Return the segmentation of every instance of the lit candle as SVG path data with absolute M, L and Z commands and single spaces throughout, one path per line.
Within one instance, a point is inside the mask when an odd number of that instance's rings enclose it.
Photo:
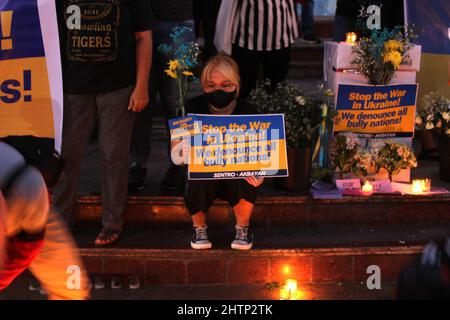
M 373 190 L 373 186 L 369 181 L 365 181 L 365 183 L 362 187 L 362 191 L 366 193 L 371 193 Z
M 292 293 L 296 292 L 297 290 L 297 280 L 293 279 L 287 279 L 286 282 L 286 288 Z
M 280 289 L 280 300 L 290 300 L 290 293 L 289 289 L 286 288 L 286 286 L 282 286 Z
M 429 192 L 431 188 L 431 180 L 429 179 L 414 179 L 412 185 L 412 193 L 416 193 L 418 194 L 426 192 Z
M 347 32 L 346 35 L 346 41 L 344 41 L 348 44 L 354 45 L 357 39 L 357 36 L 355 32 Z

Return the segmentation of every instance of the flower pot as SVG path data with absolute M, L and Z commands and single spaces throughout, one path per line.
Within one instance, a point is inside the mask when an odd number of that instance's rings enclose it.
M 450 182 L 450 136 L 443 133 L 442 133 L 440 137 L 439 149 L 440 159 L 440 178 L 446 182 Z
M 274 185 L 275 189 L 279 190 L 288 191 L 295 191 L 299 192 L 308 191 L 310 186 L 310 178 L 312 166 L 312 157 L 311 148 L 288 148 L 287 152 L 289 176 L 285 178 L 278 178 L 274 179 Z

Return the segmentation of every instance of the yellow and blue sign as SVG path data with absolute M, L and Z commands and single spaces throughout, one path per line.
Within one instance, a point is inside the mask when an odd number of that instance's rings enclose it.
M 405 0 L 405 19 L 408 24 L 413 25 L 419 30 L 418 37 L 413 42 L 422 45 L 421 67 L 420 71 L 417 75 L 417 80 L 420 85 L 420 90 L 419 95 L 422 96 L 432 91 L 437 92 L 449 98 L 450 98 L 450 6 L 449 0 L 430 0 L 426 1 L 420 0 Z
M 51 2 L 47 0 L 0 0 L 0 137 L 12 135 L 21 136 L 28 135 L 45 138 L 55 138 L 54 106 L 56 98 L 52 97 L 51 85 L 45 47 L 43 30 L 50 21 L 42 21 L 43 17 L 40 10 L 50 10 L 48 6 L 42 4 Z M 52 33 L 57 35 L 50 40 L 59 44 L 57 29 Z M 52 27 L 56 27 L 56 11 L 52 13 L 54 19 Z M 60 69 L 56 71 L 61 79 Z M 62 101 L 58 101 L 61 106 Z
M 389 138 L 410 137 L 414 137 L 415 112 L 418 84 L 387 85 L 383 86 L 360 85 L 340 84 L 338 88 L 336 108 L 338 114 L 335 119 L 334 128 L 334 133 L 345 132 L 352 132 L 357 134 L 363 138 Z
M 233 115 L 229 116 L 201 115 L 187 115 L 194 118 L 199 125 L 200 133 L 190 137 L 191 141 L 191 155 L 188 167 L 189 180 L 220 179 L 237 179 L 251 176 L 264 177 L 288 177 L 284 115 Z

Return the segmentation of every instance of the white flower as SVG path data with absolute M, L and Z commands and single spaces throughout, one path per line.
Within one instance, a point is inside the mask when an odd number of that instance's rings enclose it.
M 304 106 L 306 102 L 304 97 L 302 96 L 297 96 L 295 99 L 298 104 L 303 106 L 303 104 Z
M 348 150 L 352 150 L 360 145 L 358 137 L 354 134 L 351 133 L 346 135 L 346 145 Z
M 429 130 L 433 129 L 434 127 L 433 123 L 431 122 L 427 122 L 426 125 L 426 129 Z
M 441 128 L 442 126 L 442 122 L 440 119 L 436 125 L 436 128 Z
M 334 95 L 334 94 L 333 90 L 329 89 L 328 88 L 325 92 L 325 95 L 331 97 L 335 96 Z
M 449 121 L 450 119 L 450 112 L 444 112 L 441 114 L 444 120 Z
M 369 147 L 369 151 L 373 157 L 375 157 L 377 156 L 379 151 L 385 146 L 385 141 L 379 139 L 375 139 L 371 141 Z
M 427 117 L 427 121 L 432 121 L 434 117 L 432 114 L 429 114 Z
M 448 129 L 447 129 L 445 133 L 448 135 L 450 135 L 450 128 Z
M 419 116 L 417 116 L 416 119 L 416 124 L 420 126 L 421 126 L 423 122 L 422 123 L 422 118 Z

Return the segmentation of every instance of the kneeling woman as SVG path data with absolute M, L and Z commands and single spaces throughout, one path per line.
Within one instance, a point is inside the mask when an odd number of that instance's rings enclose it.
M 193 221 L 194 233 L 191 243 L 192 249 L 208 249 L 212 247 L 207 234 L 206 214 L 216 197 L 226 201 L 232 206 L 236 220 L 236 233 L 235 238 L 230 247 L 239 250 L 246 250 L 251 249 L 253 242 L 253 237 L 249 227 L 251 217 L 257 195 L 258 188 L 263 183 L 263 178 L 249 177 L 244 179 L 222 180 L 188 180 L 186 185 L 185 202 Z M 201 82 L 204 94 L 189 101 L 186 107 L 187 113 L 198 114 L 229 115 L 257 114 L 256 109 L 244 101 L 238 98 L 240 87 L 240 79 L 238 67 L 232 58 L 223 54 L 218 54 L 210 59 L 206 64 L 201 76 Z

